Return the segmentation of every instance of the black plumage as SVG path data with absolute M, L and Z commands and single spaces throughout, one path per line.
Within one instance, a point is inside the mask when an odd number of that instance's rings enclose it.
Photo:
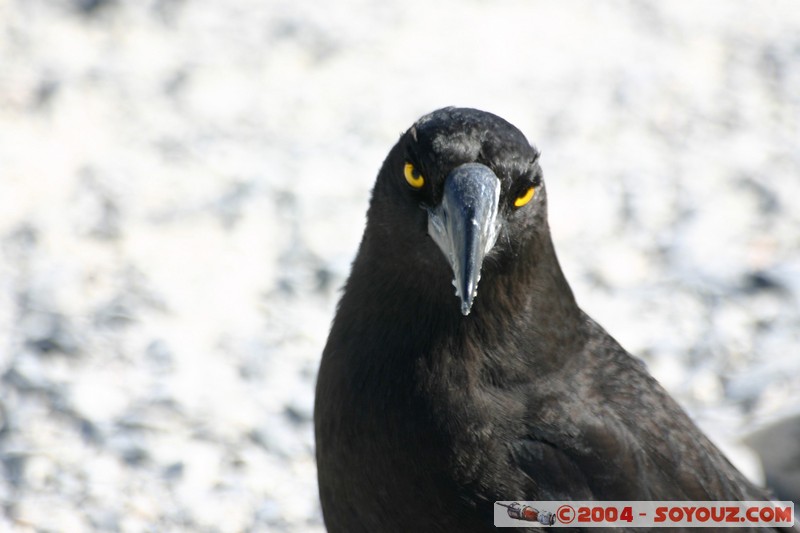
M 383 163 L 372 194 L 366 229 L 323 353 L 316 392 L 315 423 L 320 495 L 329 532 L 479 532 L 492 530 L 495 500 L 765 500 L 768 494 L 748 482 L 709 441 L 637 360 L 579 308 L 559 265 L 548 228 L 546 193 L 537 151 L 517 128 L 495 115 L 472 109 L 444 108 L 422 118 L 403 135 Z

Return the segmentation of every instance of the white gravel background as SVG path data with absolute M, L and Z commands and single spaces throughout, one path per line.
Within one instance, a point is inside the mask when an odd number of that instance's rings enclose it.
M 631 351 L 645 358 L 653 373 L 756 480 L 759 467 L 733 444 L 755 427 L 799 412 L 800 386 L 800 12 L 794 0 L 710 1 L 382 1 L 304 2 L 276 0 L 0 0 L 0 532 L 320 532 L 311 419 L 316 369 L 338 294 L 361 236 L 370 188 L 383 158 L 398 136 L 420 115 L 447 104 L 479 107 L 507 117 L 542 150 L 554 240 L 580 304 Z

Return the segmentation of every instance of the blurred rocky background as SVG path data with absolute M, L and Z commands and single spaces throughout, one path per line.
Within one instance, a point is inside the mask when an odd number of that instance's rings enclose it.
M 0 530 L 15 532 L 320 532 L 311 419 L 316 368 L 338 294 L 359 241 L 372 182 L 389 147 L 418 116 L 444 105 L 473 106 L 496 112 L 521 128 L 542 151 L 553 233 L 563 266 L 583 307 L 634 353 L 753 478 L 764 480 L 763 468 L 740 441 L 800 413 L 800 10 L 793 0 L 686 1 L 354 0 L 332 3 L 279 0 L 0 0 Z M 788 469 L 800 463 L 797 432 L 783 431 Z

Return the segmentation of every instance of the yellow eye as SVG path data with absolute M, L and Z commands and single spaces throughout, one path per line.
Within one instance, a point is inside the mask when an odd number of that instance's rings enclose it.
M 521 195 L 516 198 L 514 202 L 514 207 L 521 207 L 527 204 L 533 197 L 535 192 L 535 187 L 531 186 Z
M 423 177 L 415 168 L 411 163 L 406 163 L 404 167 L 404 176 L 408 184 L 415 189 L 419 189 L 423 186 L 425 181 Z

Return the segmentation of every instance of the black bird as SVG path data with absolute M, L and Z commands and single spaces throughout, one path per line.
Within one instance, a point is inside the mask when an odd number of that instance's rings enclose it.
M 767 500 L 767 493 L 748 482 L 712 444 L 646 370 L 578 306 L 558 263 L 548 228 L 546 193 L 537 151 L 517 128 L 495 115 L 474 109 L 444 108 L 423 117 L 401 136 L 381 167 L 372 195 L 366 229 L 323 353 L 316 390 L 315 423 L 319 487 L 325 523 L 330 532 L 492 532 L 495 500 Z

